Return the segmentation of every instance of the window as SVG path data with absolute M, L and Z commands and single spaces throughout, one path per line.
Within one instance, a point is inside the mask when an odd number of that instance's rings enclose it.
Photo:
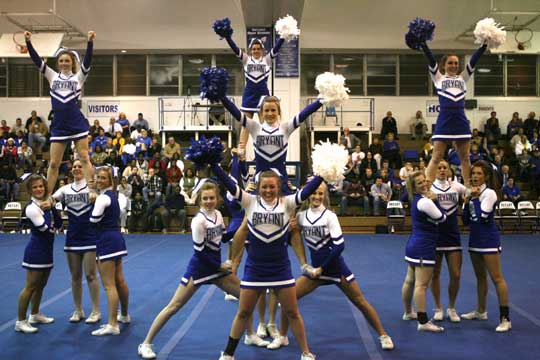
M 113 55 L 104 56 L 94 55 L 93 54 L 91 68 L 89 74 L 83 88 L 83 92 L 85 96 L 113 96 Z
M 396 60 L 397 56 L 393 55 L 367 55 L 367 93 L 369 96 L 378 95 L 385 95 L 396 96 Z
M 430 79 L 428 71 L 428 62 L 424 55 L 399 55 L 400 77 L 400 96 L 426 96 L 428 95 Z
M 518 56 L 512 55 L 506 55 L 507 67 L 507 96 L 536 96 L 536 62 L 537 60 L 535 55 L 522 55 Z
M 179 95 L 179 80 L 180 68 L 179 63 L 180 59 L 180 55 L 154 55 L 149 56 L 150 68 L 150 95 Z
M 350 96 L 364 96 L 363 87 L 363 55 L 351 54 L 334 54 L 334 73 L 343 75 L 346 79 L 346 85 L 350 90 Z
M 182 58 L 183 67 L 182 88 L 182 95 L 187 95 L 198 96 L 200 92 L 200 72 L 203 68 L 211 66 L 211 55 L 199 54 L 201 55 L 184 55 Z
M 475 96 L 504 96 L 504 70 L 503 72 L 504 64 L 503 57 L 500 55 L 483 55 L 480 59 L 476 66 L 474 77 Z
M 235 95 L 242 95 L 244 87 L 245 80 L 241 61 L 234 55 L 216 55 L 216 66 L 221 67 L 226 69 L 229 75 L 229 81 L 228 85 L 227 94 L 232 96 Z
M 6 97 L 7 95 L 7 59 L 5 58 L 0 58 L 0 97 Z
M 8 93 L 10 97 L 35 97 L 39 96 L 39 70 L 29 58 L 10 58 L 8 64 L 8 76 L 9 80 L 8 82 L 9 86 Z
M 326 54 L 308 54 L 302 55 L 301 53 L 301 96 L 314 96 L 318 94 L 314 87 L 315 85 L 315 80 L 318 75 L 325 72 L 330 71 L 330 55 Z
M 117 55 L 117 95 L 121 95 L 142 96 L 146 95 L 146 55 Z

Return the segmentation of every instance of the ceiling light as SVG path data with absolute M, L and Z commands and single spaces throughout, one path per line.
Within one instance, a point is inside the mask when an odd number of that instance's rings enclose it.
M 126 50 L 121 50 L 121 53 L 126 53 L 128 51 Z
M 476 70 L 480 73 L 490 73 L 491 71 L 491 69 L 485 68 L 480 68 Z
M 194 59 L 189 59 L 188 62 L 192 64 L 201 64 L 205 61 L 203 59 L 197 58 L 192 58 Z

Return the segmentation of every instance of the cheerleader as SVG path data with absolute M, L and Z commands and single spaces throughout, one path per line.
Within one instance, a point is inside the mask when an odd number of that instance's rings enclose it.
M 38 175 L 31 175 L 27 182 L 27 191 L 33 196 L 25 209 L 25 214 L 30 223 L 31 231 L 30 241 L 25 249 L 22 266 L 27 269 L 26 284 L 19 296 L 18 305 L 18 320 L 15 325 L 15 332 L 34 333 L 39 330 L 32 324 L 48 324 L 54 322 L 54 318 L 46 316 L 39 311 L 43 290 L 46 285 L 53 266 L 53 247 L 55 226 L 61 227 L 62 221 L 55 208 L 42 210 L 37 203 L 47 199 L 49 195 L 46 180 Z M 26 317 L 27 309 L 31 301 L 31 312 L 27 321 Z
M 92 311 L 85 322 L 91 324 L 100 321 L 101 317 L 99 306 L 100 288 L 96 273 L 96 235 L 95 228 L 90 223 L 90 215 L 92 211 L 92 204 L 89 198 L 89 189 L 83 175 L 81 161 L 75 160 L 72 165 L 73 183 L 63 186 L 53 194 L 53 199 L 62 203 L 67 211 L 69 224 L 66 235 L 66 242 L 64 247 L 71 275 L 71 284 L 75 310 L 69 320 L 71 322 L 78 322 L 86 317 L 82 308 L 82 274 L 84 269 L 92 303 Z
M 240 289 L 240 280 L 231 271 L 231 261 L 221 263 L 221 255 L 220 244 L 228 239 L 223 237 L 225 228 L 222 216 L 217 208 L 221 200 L 218 186 L 211 182 L 205 182 L 202 186 L 197 198 L 200 209 L 191 224 L 194 248 L 194 253 L 178 288 L 167 306 L 163 308 L 154 320 L 143 342 L 138 346 L 138 354 L 145 359 L 155 359 L 156 355 L 153 349 L 152 342 L 156 335 L 172 316 L 178 312 L 192 297 L 201 285 L 214 284 L 224 291 L 239 297 Z M 261 339 L 251 330 L 244 340 L 246 345 L 266 346 L 270 343 Z
M 295 281 L 292 275 L 286 244 L 288 235 L 289 217 L 292 211 L 320 185 L 322 178 L 316 176 L 301 191 L 294 195 L 281 196 L 279 191 L 281 187 L 279 175 L 272 171 L 264 171 L 260 176 L 258 187 L 258 195 L 251 195 L 240 189 L 236 183 L 229 178 L 219 165 L 212 165 L 214 172 L 223 183 L 228 191 L 237 199 L 245 210 L 247 215 L 249 231 L 248 239 L 250 244 L 247 250 L 247 258 L 243 278 L 240 284 L 240 299 L 238 311 L 233 322 L 227 346 L 219 360 L 229 360 L 234 359 L 234 353 L 240 338 L 246 328 L 260 295 L 268 288 L 274 288 L 283 310 L 289 319 L 293 332 L 302 352 L 301 360 L 314 359 L 308 348 L 303 321 L 298 309 L 295 292 Z M 243 245 L 240 241 L 240 249 L 237 243 L 233 242 L 232 258 L 236 259 Z
M 300 299 L 313 291 L 318 287 L 324 285 L 336 285 L 347 297 L 364 315 L 370 324 L 377 332 L 383 350 L 392 350 L 395 346 L 383 327 L 376 311 L 364 297 L 353 274 L 347 266 L 341 254 L 344 249 L 344 241 L 340 225 L 336 215 L 329 208 L 329 197 L 326 184 L 322 183 L 318 188 L 309 198 L 309 209 L 296 214 L 296 221 L 300 228 L 304 239 L 310 251 L 314 272 L 313 276 L 305 275 L 296 280 L 296 298 Z M 276 338 L 267 348 L 275 349 L 288 344 L 287 332 L 288 328 L 288 319 L 282 312 L 281 321 L 280 337 Z
M 461 315 L 461 319 L 472 320 L 487 320 L 486 301 L 488 289 L 487 276 L 488 272 L 495 286 L 499 302 L 500 322 L 496 328 L 496 332 L 507 332 L 512 328 L 509 316 L 508 295 L 508 290 L 506 282 L 502 274 L 500 259 L 501 247 L 500 236 L 494 221 L 495 207 L 497 200 L 497 194 L 494 189 L 498 188 L 490 165 L 483 161 L 478 161 L 473 165 L 471 174 L 472 184 L 470 196 L 466 197 L 462 216 L 464 224 L 470 226 L 469 245 L 469 251 L 472 263 L 477 280 L 477 306 L 476 310 Z
M 128 312 L 129 291 L 123 275 L 122 257 L 127 255 L 126 245 L 119 228 L 120 211 L 111 167 L 102 167 L 97 172 L 96 184 L 100 194 L 97 198 L 89 221 L 96 225 L 96 256 L 99 273 L 106 293 L 108 304 L 108 323 L 91 333 L 95 336 L 116 335 L 120 333 L 118 321 L 126 324 L 132 322 Z M 118 312 L 118 302 L 122 311 Z
M 443 158 L 448 142 L 455 141 L 457 153 L 461 161 L 465 184 L 469 183 L 470 164 L 469 155 L 470 149 L 471 131 L 469 123 L 464 112 L 465 98 L 467 91 L 466 83 L 474 73 L 476 63 L 487 48 L 486 43 L 475 51 L 465 69 L 459 74 L 459 58 L 455 55 L 444 55 L 439 66 L 427 44 L 423 43 L 422 48 L 429 61 L 429 70 L 432 81 L 437 91 L 440 104 L 440 110 L 432 137 L 433 143 L 433 153 L 427 169 L 427 177 L 430 182 L 435 179 L 438 165 Z
M 445 330 L 441 327 L 437 326 L 428 320 L 426 309 L 426 290 L 432 277 L 435 263 L 436 244 L 438 228 L 438 223 L 446 222 L 446 214 L 438 207 L 436 195 L 429 191 L 428 183 L 423 174 L 417 171 L 410 175 L 407 180 L 407 189 L 411 204 L 412 232 L 407 242 L 405 259 L 408 263 L 407 274 L 402 287 L 402 299 L 405 309 L 404 320 L 418 319 L 417 331 L 424 331 L 441 332 Z M 414 304 L 418 312 L 414 313 L 411 308 L 411 301 L 414 295 Z
M 89 131 L 89 122 L 80 111 L 78 103 L 83 86 L 90 70 L 93 48 L 93 42 L 96 36 L 95 31 L 89 31 L 87 47 L 84 59 L 80 66 L 80 70 L 77 70 L 79 58 L 77 52 L 63 48 L 56 51 L 58 72 L 51 69 L 38 55 L 31 42 L 32 33 L 27 31 L 25 35 L 26 43 L 31 59 L 49 82 L 52 107 L 54 114 L 50 129 L 51 134 L 50 161 L 47 175 L 48 187 L 52 191 L 56 183 L 60 164 L 67 144 L 74 140 L 79 158 L 83 167 L 83 174 L 88 184 L 93 184 L 93 168 L 89 159 L 87 138 Z
M 466 187 L 458 182 L 450 180 L 452 174 L 448 163 L 444 160 L 439 162 L 437 176 L 431 187 L 431 192 L 435 193 L 439 204 L 447 216 L 447 221 L 440 223 L 438 229 L 438 236 L 436 244 L 436 255 L 431 288 L 435 302 L 436 308 L 433 320 L 438 321 L 442 321 L 444 317 L 441 304 L 440 291 L 440 276 L 443 258 L 446 258 L 450 280 L 448 289 L 449 301 L 446 313 L 451 322 L 459 322 L 460 318 L 455 309 L 455 301 L 459 290 L 462 260 L 462 249 L 458 222 L 457 209 L 460 199 L 465 193 Z

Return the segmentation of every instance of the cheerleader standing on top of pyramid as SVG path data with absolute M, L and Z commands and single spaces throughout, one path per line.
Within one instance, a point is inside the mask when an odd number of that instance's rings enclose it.
M 505 41 L 505 32 L 498 28 L 492 19 L 485 19 L 478 22 L 475 31 L 476 42 L 482 44 L 474 53 L 463 71 L 459 73 L 459 57 L 453 54 L 445 55 L 438 65 L 426 41 L 432 40 L 435 24 L 430 21 L 417 18 L 409 24 L 409 31 L 405 37 L 407 45 L 411 48 L 417 50 L 422 49 L 429 61 L 429 70 L 432 81 L 436 89 L 440 104 L 440 111 L 437 119 L 433 136 L 433 153 L 426 172 L 427 178 L 430 182 L 434 181 L 439 163 L 443 158 L 448 142 L 455 142 L 456 150 L 461 161 L 464 180 L 465 184 L 468 185 L 471 164 L 469 158 L 471 134 L 470 126 L 464 111 L 467 89 L 466 82 L 472 77 L 477 62 L 487 48 L 495 48 Z
M 94 42 L 96 35 L 94 31 L 89 30 L 87 48 L 83 62 L 81 63 L 78 55 L 75 51 L 60 47 L 56 52 L 58 73 L 50 68 L 39 56 L 31 42 L 32 33 L 27 31 L 25 35 L 26 43 L 31 59 L 50 84 L 50 92 L 52 107 L 54 114 L 50 129 L 51 136 L 50 161 L 47 173 L 48 187 L 52 193 L 56 184 L 60 164 L 66 147 L 70 142 L 74 141 L 83 169 L 84 176 L 88 184 L 93 188 L 93 169 L 88 152 L 88 141 L 89 123 L 80 110 L 78 105 L 83 85 L 86 80 L 90 70 Z

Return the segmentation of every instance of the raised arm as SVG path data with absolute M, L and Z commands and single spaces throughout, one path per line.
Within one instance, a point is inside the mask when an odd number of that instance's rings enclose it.
M 313 176 L 309 182 L 298 192 L 294 195 L 290 195 L 290 196 L 294 196 L 296 197 L 296 201 L 298 206 L 304 201 L 308 199 L 310 195 L 314 193 L 323 181 L 323 178 L 319 176 Z
M 230 193 L 233 197 L 237 199 L 241 202 L 241 200 L 245 192 L 242 190 L 228 174 L 226 174 L 219 164 L 213 164 L 212 169 L 214 173 L 225 187 Z
M 283 44 L 285 40 L 284 39 L 280 37 L 276 42 L 273 48 L 271 49 L 270 54 L 271 58 L 275 58 L 278 54 L 279 51 Z
M 232 37 L 228 36 L 224 38 L 227 42 L 229 46 L 233 51 L 237 57 L 242 58 L 242 51 L 241 51 L 233 40 Z
M 484 53 L 487 48 L 487 44 L 484 44 L 474 52 L 467 66 L 467 70 L 469 75 L 473 75 L 472 74 L 477 63 L 479 59 Z
M 93 50 L 93 42 L 96 36 L 95 32 L 89 30 L 88 34 L 88 38 L 87 49 L 85 55 L 85 56 L 81 65 L 81 69 L 84 75 L 88 75 L 91 65 Z
M 222 104 L 224 105 L 225 109 L 227 109 L 236 120 L 239 121 L 243 122 L 242 117 L 243 119 L 243 115 L 242 113 L 238 108 L 228 97 L 224 96 L 221 100 Z
M 25 35 L 26 46 L 27 46 L 29 54 L 31 58 L 35 65 L 39 68 L 40 72 L 44 73 L 45 71 L 46 63 L 42 60 L 33 46 L 31 40 L 32 33 L 31 33 L 27 31 L 24 35 Z
M 90 222 L 94 223 L 98 223 L 99 222 L 103 219 L 105 210 L 107 207 L 111 205 L 111 200 L 109 196 L 102 194 L 97 197 L 97 198 L 94 205 L 90 219 Z
M 288 122 L 288 127 L 291 132 L 295 129 L 299 127 L 307 118 L 321 108 L 323 104 L 317 98 L 317 100 L 307 106 L 302 110 Z
M 437 64 L 436 60 L 433 54 L 426 43 L 425 45 L 425 43 L 421 45 L 421 47 L 424 53 L 428 59 L 429 61 L 429 65 L 431 69 L 435 69 Z

